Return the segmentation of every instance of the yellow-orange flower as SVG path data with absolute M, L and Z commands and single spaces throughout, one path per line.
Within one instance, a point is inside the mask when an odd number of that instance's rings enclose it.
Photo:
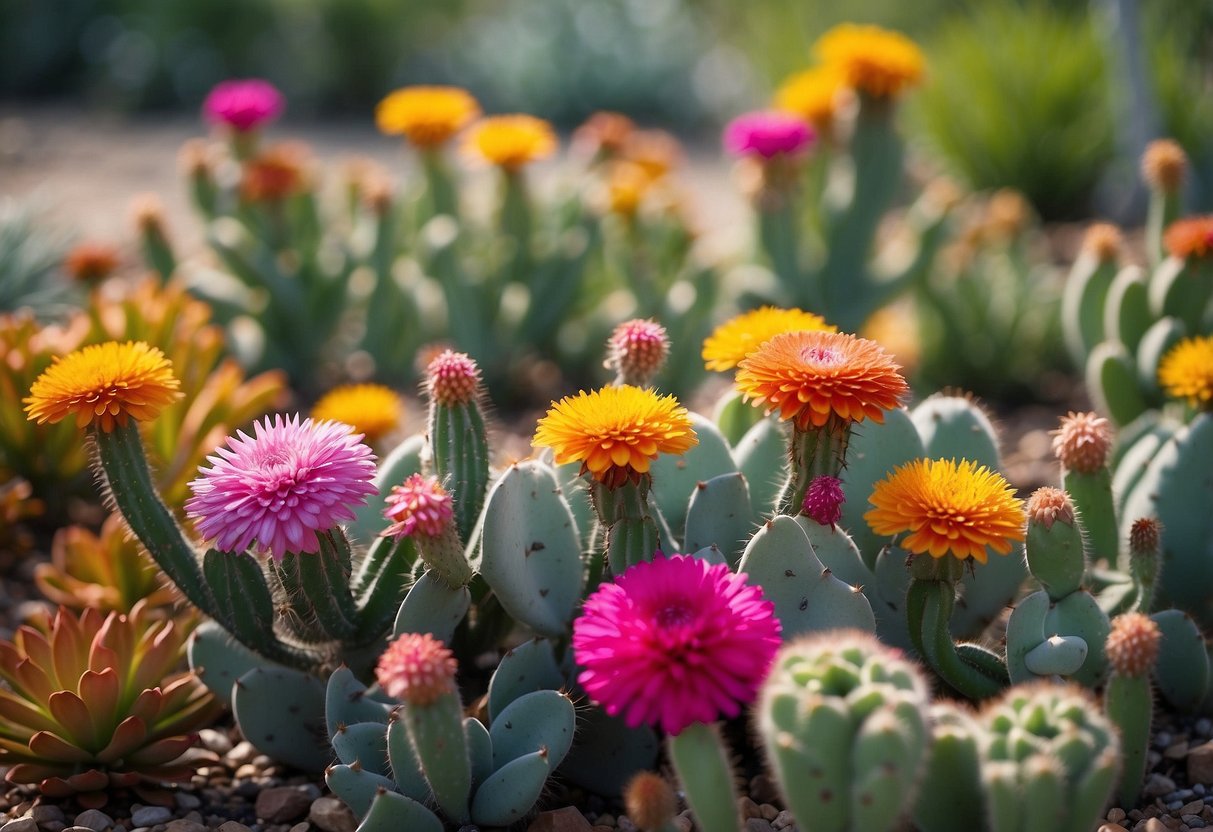
M 769 306 L 765 306 L 737 316 L 718 326 L 703 343 L 702 354 L 707 369 L 717 371 L 727 371 L 734 368 L 767 341 L 777 335 L 804 330 L 835 332 L 837 327 L 827 324 L 821 316 L 798 309 L 785 309 Z
M 154 419 L 164 407 L 181 397 L 178 380 L 173 376 L 170 362 L 160 350 L 142 342 L 108 342 L 85 347 L 56 360 L 34 382 L 24 403 L 28 418 L 39 423 L 55 423 L 74 415 L 78 428 L 94 423 L 104 432 L 110 432 L 118 425 L 125 425 L 129 417 L 141 422 Z
M 654 181 L 642 167 L 634 163 L 621 161 L 611 164 L 606 183 L 606 204 L 610 212 L 630 217 L 636 214 L 646 194 L 650 191 Z
M 681 144 L 673 135 L 663 130 L 651 129 L 649 130 L 635 130 L 628 134 L 623 144 L 621 154 L 622 158 L 643 168 L 652 179 L 661 179 L 681 164 L 683 156 Z
M 792 422 L 801 431 L 823 426 L 833 419 L 853 423 L 868 418 L 882 423 L 884 411 L 894 408 L 908 391 L 908 386 L 893 358 L 874 342 L 850 334 L 818 331 L 798 331 L 775 336 L 740 363 L 736 379 L 737 387 L 746 399 L 765 406 L 768 413 L 778 411 L 781 419 Z
M 905 89 L 920 83 L 925 71 L 925 61 L 921 51 L 914 42 L 901 33 L 874 26 L 845 23 L 836 26 L 822 36 L 815 44 L 814 50 L 825 63 L 838 67 L 849 86 L 875 98 L 895 98 Z
M 423 148 L 435 147 L 445 143 L 480 114 L 480 107 L 475 98 L 463 88 L 445 86 L 410 86 L 393 91 L 377 105 L 375 115 L 377 128 L 386 135 L 402 135 L 413 145 Z
M 1213 215 L 1182 219 L 1174 222 L 1164 232 L 1164 244 L 1170 254 L 1178 258 L 1201 258 L 1213 255 Z
M 508 170 L 514 170 L 536 160 L 548 157 L 554 153 L 558 144 L 556 135 L 552 127 L 547 121 L 526 114 L 514 114 L 487 117 L 472 128 L 465 141 L 465 149 L 469 154 Z
M 314 406 L 311 415 L 316 421 L 331 420 L 350 425 L 354 432 L 361 433 L 369 444 L 396 430 L 400 425 L 404 411 L 403 404 L 399 395 L 388 387 L 376 384 L 355 384 L 337 387 L 325 394 Z
M 777 109 L 797 115 L 819 128 L 825 128 L 830 125 L 841 102 L 847 97 L 847 77 L 839 66 L 832 64 L 823 64 L 797 73 L 787 78 L 775 93 L 774 105 Z
M 582 470 L 609 487 L 617 487 L 629 480 L 636 481 L 649 470 L 651 461 L 661 454 L 681 454 L 698 443 L 687 410 L 672 396 L 661 396 L 653 390 L 624 385 L 604 388 L 567 397 L 552 405 L 546 416 L 539 421 L 533 445 L 553 448 L 556 463 L 582 462 Z
M 1206 336 L 1184 339 L 1170 349 L 1159 364 L 1159 382 L 1169 395 L 1178 398 L 1186 398 L 1193 407 L 1208 408 L 1213 400 L 1213 337 Z
M 1014 497 L 1013 490 L 1001 475 L 971 461 L 919 459 L 900 467 L 875 485 L 869 500 L 874 507 L 863 516 L 874 532 L 883 536 L 909 532 L 900 545 L 913 554 L 929 553 L 935 559 L 950 554 L 959 559 L 970 557 L 982 563 L 987 561 L 986 546 L 1003 555 L 1011 551 L 1013 541 L 1022 541 L 1025 535 L 1025 515 L 1022 501 Z

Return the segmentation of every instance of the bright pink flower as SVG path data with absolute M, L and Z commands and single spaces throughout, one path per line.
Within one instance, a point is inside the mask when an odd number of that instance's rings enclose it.
M 394 523 L 382 532 L 383 536 L 405 537 L 418 533 L 431 537 L 440 536 L 453 518 L 452 497 L 434 477 L 426 477 L 416 473 L 406 478 L 402 485 L 394 486 L 386 500 L 387 506 L 383 515 Z
M 711 723 L 723 715 L 734 718 L 755 697 L 780 644 L 780 625 L 760 588 L 746 584 L 744 575 L 732 574 L 724 563 L 715 565 L 689 555 L 672 555 L 632 566 L 612 584 L 602 586 L 585 602 L 582 615 L 574 622 L 572 642 L 577 663 L 584 669 L 577 679 L 588 694 L 612 715 L 621 715 L 631 728 L 646 722 L 675 735 L 693 723 Z
M 211 90 L 203 105 L 203 114 L 210 123 L 226 125 L 240 132 L 247 132 L 277 118 L 285 108 L 285 101 L 279 90 L 267 81 L 260 79 L 238 79 L 221 82 Z
M 214 468 L 199 468 L 202 476 L 188 483 L 194 495 L 184 504 L 188 515 L 199 519 L 197 530 L 204 538 L 214 538 L 217 550 L 242 553 L 256 542 L 257 549 L 281 560 L 286 553 L 318 552 L 317 533 L 331 528 L 341 521 L 353 519 L 352 506 L 360 505 L 377 490 L 371 481 L 376 471 L 373 453 L 346 424 L 278 416 L 255 423 L 253 438 L 240 431 L 208 458 Z
M 817 136 L 811 126 L 800 118 L 790 114 L 771 111 L 761 111 L 741 115 L 727 125 L 724 132 L 724 144 L 727 151 L 738 156 L 756 155 L 768 160 L 780 155 L 789 156 L 799 154 L 808 148 Z
M 803 513 L 821 525 L 829 525 L 832 529 L 842 516 L 842 508 L 846 498 L 839 479 L 835 477 L 822 475 L 814 478 L 806 491 L 802 509 Z

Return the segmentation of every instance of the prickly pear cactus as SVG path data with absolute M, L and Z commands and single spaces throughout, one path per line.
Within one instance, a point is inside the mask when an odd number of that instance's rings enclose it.
M 911 806 L 928 746 L 927 710 L 929 699 L 926 684 L 918 668 L 868 634 L 856 631 L 847 633 L 834 632 L 793 641 L 782 649 L 761 694 L 758 723 L 770 764 L 791 811 L 802 829 L 818 832 L 877 832 L 898 829 Z

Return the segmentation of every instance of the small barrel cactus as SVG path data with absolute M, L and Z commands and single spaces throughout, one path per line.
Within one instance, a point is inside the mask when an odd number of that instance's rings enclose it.
M 160 802 L 172 796 L 159 787 L 161 783 L 189 779 L 194 769 L 179 758 L 197 741 L 194 732 L 210 723 L 219 706 L 192 673 L 178 673 L 187 633 L 171 620 L 152 620 L 141 602 L 128 614 L 87 609 L 79 616 L 64 607 L 43 627 L 23 626 L 11 642 L 0 642 L 0 677 L 8 687 L 0 692 L 0 766 L 11 766 L 6 777 L 10 782 L 36 784 L 43 794 L 53 798 L 74 797 L 83 807 L 104 806 L 115 787 L 133 788 L 145 801 Z
M 1080 688 L 1043 683 L 1016 686 L 986 708 L 979 720 L 983 728 L 981 774 L 989 832 L 1075 832 L 1094 829 L 1110 795 L 1120 769 L 1119 744 L 1116 728 L 1102 713 L 1089 694 Z
M 782 649 L 762 691 L 758 725 L 773 772 L 799 826 L 807 832 L 874 832 L 895 829 L 910 807 L 927 749 L 927 688 L 919 668 L 861 631 L 833 632 L 793 641 Z

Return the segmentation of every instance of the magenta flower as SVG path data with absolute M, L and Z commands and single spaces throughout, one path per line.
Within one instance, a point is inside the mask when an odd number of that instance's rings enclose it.
M 279 90 L 267 81 L 260 79 L 237 79 L 221 82 L 211 90 L 203 105 L 203 114 L 210 123 L 226 125 L 239 132 L 249 132 L 277 118 L 285 108 L 285 101 Z
M 840 480 L 835 477 L 823 475 L 814 478 L 810 483 L 805 495 L 802 508 L 803 513 L 821 525 L 833 528 L 842 517 L 842 509 L 846 499 Z
M 738 156 L 760 156 L 766 161 L 778 156 L 792 156 L 805 151 L 815 139 L 816 134 L 810 125 L 798 117 L 785 113 L 770 111 L 762 111 L 742 115 L 734 119 L 726 126 L 723 137 L 726 151 Z
M 453 501 L 451 496 L 434 477 L 427 477 L 414 473 L 405 479 L 402 485 L 394 486 L 386 500 L 387 505 L 383 516 L 393 522 L 380 536 L 405 537 L 419 534 L 430 537 L 437 537 L 445 531 L 453 518 Z
M 258 552 L 267 552 L 280 561 L 287 552 L 314 553 L 319 549 L 316 533 L 328 530 L 341 521 L 354 519 L 353 506 L 360 505 L 377 490 L 371 481 L 376 472 L 373 453 L 344 423 L 277 416 L 255 423 L 253 438 L 240 431 L 207 460 L 215 467 L 199 469 L 202 476 L 188 483 L 194 495 L 184 504 L 188 516 L 198 518 L 197 530 L 203 537 L 215 539 L 215 548 L 227 552 L 243 552 L 256 543 Z
M 714 565 L 689 555 L 672 555 L 632 566 L 612 584 L 602 586 L 585 602 L 582 615 L 574 622 L 572 642 L 576 661 L 584 669 L 577 679 L 592 699 L 602 704 L 609 715 L 621 715 L 631 728 L 647 722 L 675 735 L 693 723 L 710 723 L 723 716 L 734 717 L 755 697 L 780 644 L 780 628 L 772 603 L 764 598 L 760 587 L 746 585 L 745 576 L 731 573 L 725 564 Z

